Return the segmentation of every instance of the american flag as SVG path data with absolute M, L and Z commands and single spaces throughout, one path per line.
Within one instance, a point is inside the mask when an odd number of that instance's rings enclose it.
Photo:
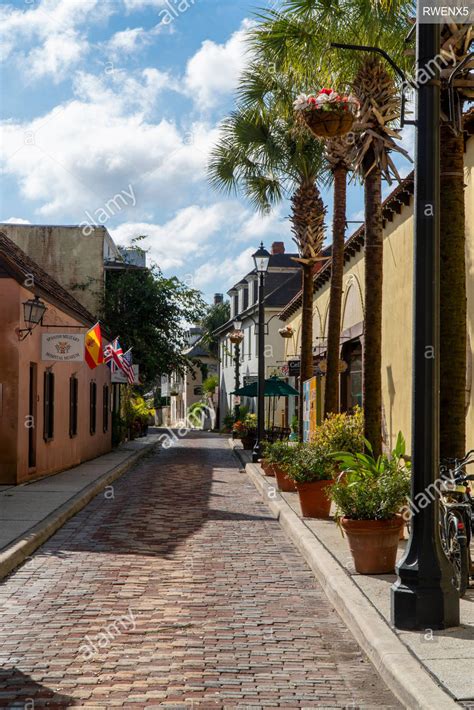
M 129 384 L 134 384 L 135 378 L 135 374 L 133 368 L 133 360 L 131 352 L 131 349 L 126 352 L 126 353 L 122 355 L 122 368 L 127 377 Z
M 116 373 L 119 369 L 123 371 L 123 351 L 120 345 L 118 338 L 116 338 L 112 343 L 107 345 L 104 349 L 104 362 L 109 365 L 112 373 Z

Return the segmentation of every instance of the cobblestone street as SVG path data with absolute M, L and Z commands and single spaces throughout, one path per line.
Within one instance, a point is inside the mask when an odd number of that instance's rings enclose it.
M 92 708 L 400 708 L 331 606 L 318 583 L 242 473 L 224 437 L 192 432 L 175 447 L 149 455 L 71 520 L 1 585 L 0 613 L 1 647 L 0 708 L 62 708 L 72 706 Z

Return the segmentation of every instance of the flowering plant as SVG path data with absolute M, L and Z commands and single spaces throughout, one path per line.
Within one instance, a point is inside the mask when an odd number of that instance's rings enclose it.
M 243 421 L 239 420 L 235 422 L 232 428 L 234 435 L 238 438 L 246 437 L 255 433 L 257 426 L 257 419 L 255 414 L 248 414 Z
M 301 112 L 314 111 L 334 111 L 336 112 L 349 111 L 356 114 L 360 106 L 358 100 L 352 95 L 347 96 L 341 95 L 329 88 L 322 88 L 317 95 L 301 93 L 294 102 L 294 109 Z

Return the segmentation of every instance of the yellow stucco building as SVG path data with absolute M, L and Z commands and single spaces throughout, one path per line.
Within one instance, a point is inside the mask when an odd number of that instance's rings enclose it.
M 384 266 L 383 289 L 382 369 L 384 444 L 389 447 L 394 445 L 398 431 L 402 431 L 410 446 L 411 434 L 413 259 L 413 176 L 408 176 L 384 202 Z M 346 241 L 341 328 L 341 358 L 349 366 L 341 376 L 341 409 L 347 409 L 362 401 L 362 370 L 364 283 L 363 226 Z M 468 316 L 468 357 L 466 381 L 467 448 L 474 448 L 474 375 L 473 368 L 474 328 L 474 135 L 466 141 L 465 161 L 466 249 Z M 324 353 L 327 333 L 330 284 L 330 264 L 326 264 L 315 277 L 315 291 L 313 309 L 314 356 Z M 294 336 L 286 340 L 285 360 L 293 361 L 299 358 L 301 343 L 301 293 L 282 310 L 280 318 L 294 330 Z M 325 377 L 321 377 L 322 391 Z

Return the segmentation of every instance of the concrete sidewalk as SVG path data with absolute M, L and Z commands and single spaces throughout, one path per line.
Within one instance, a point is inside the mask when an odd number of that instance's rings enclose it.
M 86 505 L 107 486 L 124 473 L 159 442 L 159 434 L 153 433 L 145 437 L 126 443 L 106 454 L 60 473 L 32 482 L 10 487 L 2 486 L 0 490 L 0 578 L 4 577 L 20 564 L 68 520 Z
M 248 475 L 288 535 L 299 549 L 325 589 L 329 598 L 391 689 L 407 707 L 446 709 L 452 707 L 474 708 L 474 681 L 470 666 L 474 637 L 474 589 L 470 589 L 461 603 L 461 626 L 444 631 L 397 632 L 390 624 L 390 589 L 396 575 L 361 575 L 355 572 L 347 541 L 333 521 L 317 520 L 302 517 L 297 493 L 275 493 L 275 479 L 265 476 L 260 467 L 250 462 L 250 452 L 243 451 L 238 441 L 230 441 Z M 403 552 L 406 542 L 400 542 L 399 557 Z

